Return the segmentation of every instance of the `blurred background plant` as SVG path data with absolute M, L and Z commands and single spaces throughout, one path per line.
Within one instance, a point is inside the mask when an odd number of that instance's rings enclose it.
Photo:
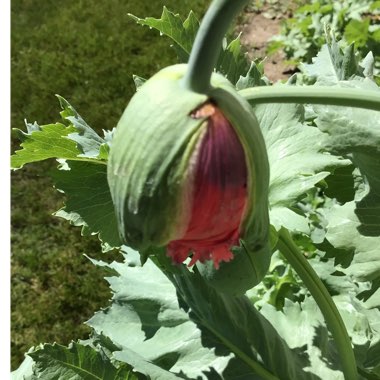
M 325 0 L 302 1 L 303 5 L 293 8 L 289 18 L 283 20 L 280 34 L 272 38 L 267 50 L 269 55 L 283 49 L 290 64 L 297 66 L 300 61 L 310 63 L 311 58 L 315 56 L 325 42 L 325 26 L 333 30 L 338 40 L 343 39 L 343 44 L 348 45 L 353 42 L 362 59 L 366 56 L 368 52 L 372 50 L 376 63 L 376 73 L 380 73 L 380 1 L 368 0 L 341 0 L 337 1 Z M 278 3 L 272 0 L 267 2 Z

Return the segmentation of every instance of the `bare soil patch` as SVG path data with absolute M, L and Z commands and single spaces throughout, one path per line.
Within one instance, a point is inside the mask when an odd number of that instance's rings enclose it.
M 269 18 L 263 13 L 257 13 L 251 12 L 246 14 L 243 22 L 237 30 L 242 33 L 241 38 L 242 43 L 248 53 L 249 58 L 252 60 L 257 59 L 264 60 L 264 73 L 273 82 L 286 79 L 294 72 L 294 66 L 287 65 L 285 62 L 285 57 L 284 53 L 280 51 L 268 56 L 267 51 L 268 44 L 271 37 L 280 33 L 282 18 Z

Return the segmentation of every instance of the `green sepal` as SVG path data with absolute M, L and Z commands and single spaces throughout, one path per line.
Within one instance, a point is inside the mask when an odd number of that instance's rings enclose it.
M 186 172 L 190 158 L 200 134 L 204 120 L 191 118 L 190 114 L 207 100 L 207 96 L 192 92 L 183 87 L 180 80 L 185 70 L 184 65 L 176 65 L 161 70 L 144 84 L 130 101 L 118 124 L 112 144 L 108 166 L 108 180 L 123 241 L 134 249 L 143 250 L 151 246 L 164 246 L 174 237 L 176 228 L 186 212 L 186 204 L 182 200 L 186 187 Z
M 222 76 L 214 74 L 211 81 L 214 88 L 211 92 L 211 98 L 223 112 L 234 128 L 243 146 L 245 152 L 248 171 L 248 203 L 241 227 L 241 236 L 240 247 L 232 247 L 234 257 L 232 261 L 221 263 L 219 269 L 215 268 L 211 261 L 204 264 L 197 263 L 199 271 L 209 284 L 219 291 L 231 295 L 240 295 L 261 282 L 269 268 L 272 253 L 270 238 L 274 238 L 270 232 L 268 196 L 269 178 L 269 165 L 265 143 L 257 120 L 249 104 L 237 94 L 232 85 Z
M 249 103 L 237 93 L 234 87 L 224 77 L 214 74 L 211 82 L 214 87 L 210 94 L 211 97 L 216 103 L 233 126 L 242 144 L 246 157 L 246 162 L 248 170 L 248 202 L 242 224 L 241 229 L 241 236 L 250 250 L 260 249 L 268 243 L 269 225 L 269 207 L 268 203 L 269 181 L 269 164 L 265 142 L 258 122 Z

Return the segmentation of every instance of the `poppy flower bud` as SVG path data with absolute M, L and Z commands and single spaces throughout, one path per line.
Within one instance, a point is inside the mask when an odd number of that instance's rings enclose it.
M 167 246 L 167 253 L 174 263 L 181 263 L 191 256 L 190 266 L 198 262 L 198 269 L 212 284 L 224 291 L 240 293 L 259 282 L 269 266 L 270 253 L 268 242 L 268 193 L 269 171 L 265 145 L 257 122 L 248 103 L 238 96 L 230 83 L 221 75 L 213 74 L 211 82 L 214 88 L 209 95 L 192 92 L 183 85 L 182 79 L 186 71 L 186 65 L 175 65 L 162 70 L 145 83 L 131 100 L 118 124 L 111 148 L 108 169 L 108 180 L 122 238 L 125 243 L 140 252 L 153 247 Z M 261 257 L 255 259 L 255 253 Z

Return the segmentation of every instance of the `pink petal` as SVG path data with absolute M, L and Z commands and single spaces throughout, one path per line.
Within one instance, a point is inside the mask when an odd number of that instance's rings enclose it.
M 168 246 L 168 254 L 172 257 L 174 262 L 181 263 L 192 252 L 193 256 L 189 265 L 193 265 L 198 260 L 202 262 L 212 259 L 217 269 L 221 261 L 230 261 L 233 257 L 230 248 L 234 245 L 238 245 L 239 230 L 247 199 L 247 170 L 243 148 L 233 128 L 218 108 L 208 103 L 195 112 L 193 118 L 208 117 L 207 130 L 200 144 L 195 168 L 194 191 L 190 219 L 185 234 L 178 240 L 171 241 Z

